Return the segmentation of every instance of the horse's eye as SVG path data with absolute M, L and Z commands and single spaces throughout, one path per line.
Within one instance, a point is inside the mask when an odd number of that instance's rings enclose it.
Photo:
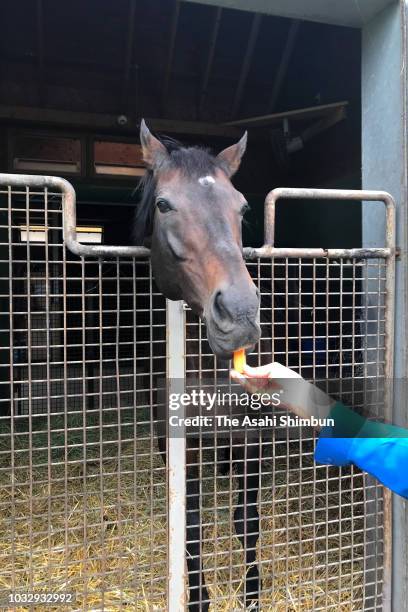
M 244 216 L 250 209 L 250 207 L 248 203 L 244 203 L 240 210 L 241 217 L 242 216 Z
M 174 209 L 173 208 L 168 200 L 161 198 L 159 198 L 156 202 L 156 204 L 160 212 L 165 213 L 170 211 Z

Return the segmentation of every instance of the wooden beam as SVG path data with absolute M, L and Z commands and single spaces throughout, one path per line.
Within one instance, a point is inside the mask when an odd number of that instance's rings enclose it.
M 140 117 L 128 116 L 128 123 L 124 126 L 118 126 L 117 115 L 109 114 L 54 110 L 50 109 L 29 107 L 0 105 L 0 121 L 7 124 L 14 123 L 25 124 L 38 127 L 43 126 L 62 128 L 74 128 L 93 132 L 102 131 L 116 135 L 133 136 L 138 135 Z M 216 137 L 231 139 L 239 138 L 243 134 L 241 129 L 213 123 L 146 118 L 147 125 L 153 130 L 162 133 Z
M 331 111 L 331 113 L 326 115 L 305 129 L 300 135 L 303 142 L 307 142 L 309 140 L 313 138 L 323 131 L 324 131 L 335 125 L 337 123 L 346 118 L 346 106 L 341 106 L 343 107 L 336 108 Z
M 236 139 L 242 137 L 242 131 L 238 128 L 225 126 L 222 124 L 218 124 L 203 122 L 184 121 L 160 119 L 146 119 L 149 126 L 152 126 L 152 129 L 160 133 L 169 133 L 206 136 L 226 138 Z
M 208 51 L 207 60 L 201 84 L 198 108 L 198 117 L 201 118 L 206 98 L 208 87 L 214 56 L 217 39 L 222 15 L 222 8 L 216 6 L 213 25 L 210 38 Z
M 295 121 L 319 118 L 323 119 L 343 114 L 348 103 L 347 101 L 258 117 L 239 120 L 225 124 L 173 120 L 153 118 L 146 118 L 147 123 L 152 130 L 162 133 L 235 139 L 242 136 L 242 127 L 254 128 L 279 123 L 285 118 Z M 73 128 L 90 132 L 100 131 L 116 135 L 133 136 L 138 135 L 139 127 L 139 119 L 134 116 L 128 116 L 128 123 L 124 126 L 118 126 L 117 115 L 109 114 L 54 110 L 35 107 L 28 107 L 0 105 L 0 121 L 4 124 L 16 123 L 39 127 Z M 262 130 L 255 130 L 251 135 L 251 140 L 265 140 L 269 136 Z
M 129 88 L 133 53 L 133 47 L 135 23 L 136 0 L 129 0 L 128 11 L 128 26 L 126 44 L 125 60 L 124 64 L 123 79 L 122 90 L 121 105 L 124 113 L 127 111 L 127 100 Z
M 104 75 L 110 77 L 122 78 L 123 72 L 123 62 L 118 64 L 100 64 L 92 61 L 80 60 L 75 60 L 68 58 L 55 60 L 49 56 L 47 58 L 47 66 L 53 73 L 64 74 L 66 70 L 75 70 L 86 79 L 91 72 L 99 77 Z M 31 66 L 37 66 L 37 57 L 13 57 L 4 55 L 1 62 L 2 65 L 7 63 L 11 69 L 9 73 L 18 75 L 19 66 Z M 187 79 L 197 82 L 197 71 L 192 69 L 183 69 L 181 66 L 177 72 L 173 70 L 172 77 L 185 80 Z M 151 70 L 149 66 L 145 66 L 138 71 L 146 77 L 151 76 Z M 232 84 L 237 81 L 232 77 L 226 76 L 222 78 Z M 265 87 L 268 84 L 264 83 Z
M 43 4 L 43 0 L 37 0 L 36 7 L 37 29 L 37 55 L 38 77 L 38 99 L 40 104 L 44 104 L 45 100 L 45 90 L 44 67 L 44 59 L 45 55 L 44 50 L 44 23 Z
M 172 17 L 170 33 L 168 50 L 167 55 L 167 63 L 164 77 L 163 81 L 162 98 L 162 108 L 164 112 L 166 106 L 166 102 L 170 81 L 173 62 L 177 29 L 178 21 L 180 10 L 180 0 L 175 0 L 174 8 Z
M 276 106 L 288 68 L 300 26 L 300 20 L 293 20 L 290 25 L 288 34 L 277 72 L 274 79 L 274 83 L 269 101 L 268 108 L 269 112 L 273 112 Z
M 306 120 L 318 117 L 322 117 L 330 113 L 334 110 L 348 105 L 348 100 L 334 103 L 312 107 L 308 107 L 295 110 L 265 115 L 232 121 L 224 123 L 225 126 L 231 126 L 254 127 L 261 127 L 279 123 L 281 123 L 283 119 L 289 119 L 292 121 Z
M 259 13 L 255 13 L 252 20 L 251 28 L 246 48 L 238 82 L 231 111 L 231 117 L 234 117 L 239 109 L 245 84 L 247 79 L 248 74 L 252 58 L 262 19 L 262 15 Z

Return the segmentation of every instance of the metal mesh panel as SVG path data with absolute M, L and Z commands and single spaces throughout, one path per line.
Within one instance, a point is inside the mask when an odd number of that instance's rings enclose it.
M 120 259 L 103 262 L 74 258 L 62 245 L 61 193 L 27 190 L 3 190 L 0 195 L 0 336 L 0 601 L 6 603 L 9 592 L 75 592 L 77 601 L 67 609 L 116 609 L 152 605 L 164 609 L 166 597 L 166 471 L 158 450 L 153 427 L 154 375 L 165 372 L 165 301 L 153 287 L 149 262 Z M 45 242 L 21 241 L 20 226 L 45 227 Z
M 260 430 L 258 439 L 230 440 L 201 436 L 192 442 L 188 457 L 187 476 L 191 492 L 196 492 L 195 504 L 187 501 L 187 512 L 195 513 L 197 526 L 204 526 L 201 533 L 190 526 L 187 536 L 193 551 L 196 540 L 203 564 L 205 583 L 215 610 L 242 609 L 245 596 L 250 596 L 255 587 L 261 610 L 381 610 L 383 530 L 383 489 L 357 469 L 317 465 L 313 459 L 315 439 L 312 429 L 296 427 L 285 430 Z M 383 414 L 384 380 L 385 260 L 340 260 L 286 258 L 251 262 L 247 266 L 261 293 L 262 339 L 255 355 L 248 359 L 252 366 L 277 361 L 297 371 L 310 380 L 329 379 L 336 384 L 336 395 L 355 407 L 370 406 L 372 414 Z M 229 364 L 216 361 L 205 339 L 205 327 L 188 311 L 187 316 L 187 378 L 221 380 L 227 376 Z M 259 566 L 261 583 L 246 581 L 255 558 Z M 352 375 L 354 384 L 346 384 Z M 194 571 L 200 574 L 199 563 Z
M 44 190 L 2 188 L 0 200 L 0 602 L 12 591 L 74 592 L 77 601 L 67 609 L 102 610 L 133 609 L 166 610 L 167 546 L 167 519 L 166 469 L 158 448 L 155 427 L 156 383 L 165 376 L 166 334 L 165 302 L 154 288 L 149 263 L 128 258 L 103 261 L 73 257 L 62 245 L 61 194 Z M 259 440 L 228 443 L 199 438 L 187 456 L 187 512 L 194 513 L 187 534 L 202 560 L 212 611 L 241 609 L 250 584 L 245 579 L 255 554 L 262 578 L 258 592 L 262 610 L 376 610 L 381 609 L 384 526 L 382 489 L 357 470 L 318 466 L 313 462 L 314 434 L 302 428 L 284 434 L 260 432 Z M 370 379 L 370 405 L 381 417 L 385 352 L 385 287 L 386 259 L 260 259 L 247 264 L 262 297 L 262 341 L 250 361 L 253 365 L 280 361 L 311 379 L 328 378 L 337 382 L 337 391 L 356 407 L 367 403 L 366 388 L 342 386 L 345 379 Z M 217 363 L 206 342 L 204 326 L 187 310 L 186 347 L 186 377 L 218 380 L 228 374 L 229 363 Z M 45 226 L 45 243 L 20 241 L 20 227 Z M 258 508 L 259 524 L 253 519 Z

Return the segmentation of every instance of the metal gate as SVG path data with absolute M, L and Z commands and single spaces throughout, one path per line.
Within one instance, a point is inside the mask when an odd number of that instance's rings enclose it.
M 177 303 L 167 303 L 154 287 L 146 248 L 85 246 L 76 241 L 75 193 L 69 183 L 58 178 L 0 175 L 0 337 L 0 602 L 11 609 L 26 608 L 26 594 L 53 596 L 55 608 L 95 610 L 178 610 L 187 598 L 185 560 L 186 541 L 185 514 L 186 475 L 194 473 L 186 462 L 184 439 L 168 440 L 166 471 L 157 444 L 152 408 L 164 402 L 157 392 L 159 379 L 168 376 L 218 379 L 228 373 L 228 364 L 218 364 L 209 349 L 201 321 Z M 270 192 L 266 204 L 264 248 L 245 250 L 249 269 L 261 293 L 262 339 L 254 359 L 257 365 L 276 360 L 312 379 L 368 379 L 373 409 L 378 416 L 391 417 L 392 397 L 385 382 L 392 374 L 394 274 L 394 205 L 390 195 L 380 192 L 283 189 Z M 256 551 L 263 579 L 259 594 L 262 610 L 390 610 L 391 522 L 389 493 L 357 469 L 319 466 L 313 462 L 314 432 L 298 429 L 283 436 L 262 434 L 257 469 L 260 528 Z M 233 474 L 231 458 L 218 459 L 225 450 L 200 438 L 193 485 L 199 508 L 199 546 L 213 611 L 242 609 L 245 586 L 245 551 L 237 537 L 232 510 L 243 505 L 242 484 Z M 278 249 L 273 247 L 274 207 L 279 197 L 382 201 L 386 206 L 386 247 L 370 249 Z M 358 384 L 351 394 L 355 407 L 368 401 Z

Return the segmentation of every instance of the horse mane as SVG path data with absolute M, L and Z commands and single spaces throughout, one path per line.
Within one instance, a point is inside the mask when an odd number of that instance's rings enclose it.
M 153 204 L 156 188 L 156 181 L 151 170 L 147 170 L 140 180 L 139 184 L 135 190 L 136 193 L 141 193 L 141 198 L 136 208 L 136 211 L 133 218 L 132 239 L 133 245 L 143 245 L 145 238 L 151 235 L 153 227 Z
M 196 146 L 186 147 L 176 140 L 162 135 L 159 140 L 166 148 L 169 154 L 168 159 L 163 168 L 176 168 L 182 171 L 185 176 L 198 177 L 213 173 L 217 167 L 223 170 L 223 165 L 208 149 Z M 143 245 L 144 241 L 151 236 L 153 229 L 154 205 L 157 182 L 153 171 L 149 168 L 140 181 L 135 191 L 141 193 L 141 197 L 140 201 L 137 205 L 133 223 L 132 241 L 134 245 Z

